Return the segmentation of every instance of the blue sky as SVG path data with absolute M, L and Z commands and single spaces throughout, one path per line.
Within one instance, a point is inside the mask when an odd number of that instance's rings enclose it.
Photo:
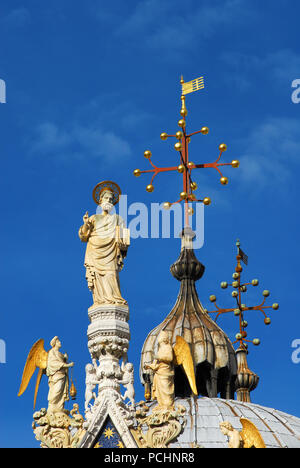
M 215 0 L 210 2 L 186 0 L 184 7 L 178 0 L 100 1 L 55 0 L 51 2 L 2 0 L 0 8 L 0 78 L 7 83 L 7 103 L 0 104 L 1 204 L 1 316 L 0 337 L 7 345 L 7 364 L 0 364 L 1 393 L 0 404 L 0 446 L 5 447 L 38 447 L 31 430 L 34 381 L 20 399 L 17 394 L 27 353 L 37 339 L 44 338 L 48 350 L 51 337 L 58 334 L 71 360 L 75 361 L 74 377 L 82 410 L 84 395 L 84 366 L 89 361 L 86 334 L 91 297 L 86 285 L 83 266 L 84 248 L 77 235 L 84 211 L 95 212 L 95 206 L 91 196 L 92 189 L 101 180 L 112 179 L 120 185 L 130 204 L 136 202 L 150 203 L 176 199 L 179 189 L 177 175 L 160 175 L 152 195 L 146 192 L 147 175 L 136 179 L 131 175 L 134 168 L 149 168 L 143 156 L 144 149 L 151 149 L 154 161 L 162 165 L 173 165 L 178 156 L 169 141 L 163 143 L 159 137 L 161 131 L 175 132 L 180 106 L 180 75 L 189 80 L 204 74 L 206 88 L 187 97 L 189 130 L 196 131 L 206 124 L 210 129 L 209 135 L 196 137 L 191 144 L 191 159 L 196 162 L 210 162 L 216 159 L 218 145 L 224 141 L 229 146 L 223 160 L 240 159 L 240 169 L 224 169 L 230 183 L 223 188 L 215 171 L 199 171 L 195 178 L 199 186 L 199 196 L 210 196 L 213 202 L 205 211 L 205 244 L 196 254 L 206 267 L 206 273 L 198 284 L 199 296 L 205 307 L 210 307 L 209 295 L 215 292 L 224 307 L 232 304 L 229 292 L 220 290 L 219 281 L 230 280 L 234 268 L 235 242 L 238 236 L 250 260 L 244 277 L 260 279 L 260 286 L 249 293 L 249 303 L 258 304 L 263 289 L 271 289 L 270 303 L 279 301 L 280 309 L 271 313 L 272 326 L 265 327 L 261 316 L 249 317 L 249 333 L 262 339 L 261 347 L 251 347 L 248 361 L 251 369 L 260 375 L 260 384 L 251 396 L 254 402 L 300 416 L 299 394 L 300 366 L 291 362 L 292 341 L 300 337 L 298 308 L 299 268 L 299 136 L 300 106 L 291 101 L 291 82 L 300 77 L 299 32 L 299 5 L 297 1 Z M 169 272 L 169 266 L 178 258 L 180 243 L 178 239 L 135 239 L 132 243 L 121 278 L 122 291 L 130 306 L 131 341 L 128 359 L 135 364 L 137 399 L 144 395 L 138 379 L 139 353 L 148 332 L 163 320 L 175 302 L 179 285 Z M 232 339 L 236 331 L 236 321 L 225 316 L 219 323 Z M 36 406 L 46 406 L 47 384 L 44 378 Z

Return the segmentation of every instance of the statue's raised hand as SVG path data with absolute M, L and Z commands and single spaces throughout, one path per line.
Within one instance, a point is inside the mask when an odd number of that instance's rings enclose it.
M 84 224 L 88 224 L 89 220 L 89 217 L 88 210 L 83 217 L 83 220 Z

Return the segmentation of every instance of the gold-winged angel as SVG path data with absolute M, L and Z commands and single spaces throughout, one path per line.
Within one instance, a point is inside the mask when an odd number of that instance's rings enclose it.
M 243 427 L 241 431 L 234 429 L 232 425 L 229 421 L 224 421 L 220 423 L 220 428 L 223 434 L 228 436 L 229 440 L 228 444 L 228 448 L 266 448 L 264 441 L 259 431 L 255 425 L 249 420 L 245 418 L 240 418 L 240 421 Z
M 34 407 L 35 409 L 37 394 L 41 379 L 43 374 L 47 374 L 49 387 L 48 398 L 48 412 L 64 412 L 64 403 L 69 400 L 69 382 L 68 369 L 74 366 L 73 362 L 67 364 L 68 356 L 60 352 L 61 344 L 59 339 L 56 335 L 50 342 L 51 349 L 47 352 L 44 348 L 44 340 L 40 339 L 33 345 L 29 353 L 25 364 L 18 396 L 21 396 L 25 391 L 33 374 L 37 368 L 39 369 L 34 394 Z
M 175 396 L 174 391 L 174 365 L 182 365 L 189 382 L 192 392 L 196 395 L 198 394 L 196 384 L 193 359 L 191 354 L 190 347 L 183 337 L 179 336 L 176 337 L 176 343 L 172 349 L 168 332 L 162 330 L 158 337 L 158 350 L 155 360 L 151 363 L 144 366 L 145 369 L 151 369 L 154 373 L 152 389 L 152 399 L 157 400 L 158 404 L 155 410 L 164 409 L 173 409 Z

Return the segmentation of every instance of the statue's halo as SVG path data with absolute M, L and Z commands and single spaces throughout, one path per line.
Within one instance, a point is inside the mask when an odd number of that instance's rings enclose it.
M 96 204 L 99 205 L 101 193 L 106 190 L 110 190 L 112 192 L 113 196 L 113 205 L 116 205 L 119 201 L 120 196 L 121 194 L 121 190 L 120 188 L 115 182 L 111 181 L 103 181 L 99 183 L 98 183 L 93 190 L 93 198 Z

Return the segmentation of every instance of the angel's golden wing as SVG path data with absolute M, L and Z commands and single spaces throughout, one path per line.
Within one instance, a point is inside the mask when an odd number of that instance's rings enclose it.
M 47 366 L 48 354 L 44 348 L 44 340 L 40 339 L 33 345 L 28 355 L 24 369 L 21 383 L 19 391 L 18 396 L 21 396 L 25 391 L 33 374 L 38 367 L 39 371 L 36 384 L 34 398 L 34 408 L 35 406 L 37 393 L 42 375 Z
M 264 441 L 259 431 L 255 425 L 249 420 L 245 418 L 240 418 L 240 421 L 243 427 L 242 432 L 241 430 L 240 434 L 243 440 L 243 448 L 266 448 Z
M 194 364 L 192 356 L 189 345 L 184 339 L 184 338 L 178 335 L 176 338 L 176 343 L 173 348 L 177 365 L 182 365 L 188 379 L 191 389 L 196 396 L 198 393 L 196 385 L 196 381 L 194 368 Z

